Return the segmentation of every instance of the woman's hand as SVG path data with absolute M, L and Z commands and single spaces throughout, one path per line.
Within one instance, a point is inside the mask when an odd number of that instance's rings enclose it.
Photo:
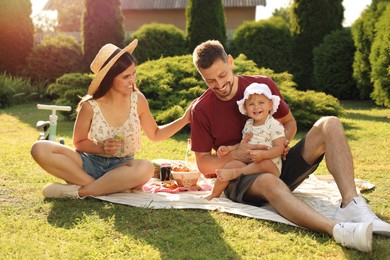
M 189 106 L 187 108 L 183 116 L 183 117 L 186 121 L 187 123 L 191 122 L 191 112 L 193 104 L 199 99 L 194 99 L 196 100 L 193 100 Z
M 114 138 L 110 138 L 104 141 L 103 142 L 103 146 L 104 154 L 107 155 L 113 155 L 117 154 L 120 150 L 122 145 L 120 140 Z
M 282 158 L 284 160 L 286 160 L 286 157 L 291 148 L 289 147 L 290 141 L 287 139 L 286 139 L 284 144 L 285 146 L 283 151 Z

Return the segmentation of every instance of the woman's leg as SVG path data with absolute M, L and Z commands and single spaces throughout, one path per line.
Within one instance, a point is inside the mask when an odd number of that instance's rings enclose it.
M 153 165 L 150 161 L 141 159 L 131 160 L 126 163 L 126 164 L 108 172 L 101 177 L 95 181 L 89 184 L 84 186 L 79 189 L 79 196 L 82 197 L 90 195 L 94 196 L 103 195 L 119 192 L 135 188 L 140 186 L 144 184 L 150 180 L 153 176 L 155 167 Z
M 77 152 L 69 147 L 63 145 L 52 141 L 38 141 L 34 143 L 31 149 L 31 154 L 34 160 L 48 173 L 69 183 L 84 186 L 94 181 L 94 178 L 88 175 L 82 168 L 82 162 L 81 158 Z

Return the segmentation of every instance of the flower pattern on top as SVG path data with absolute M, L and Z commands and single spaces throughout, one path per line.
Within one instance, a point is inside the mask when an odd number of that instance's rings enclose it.
M 242 132 L 243 138 L 250 133 L 253 133 L 253 137 L 249 141 L 250 144 L 262 144 L 267 146 L 271 148 L 273 146 L 272 141 L 278 138 L 285 136 L 284 129 L 283 125 L 278 121 L 271 116 L 268 117 L 263 125 L 255 126 L 253 124 L 253 119 L 249 119 L 247 120 Z M 282 165 L 281 156 L 272 159 L 280 171 Z
M 88 101 L 92 107 L 93 111 L 93 116 L 88 137 L 91 140 L 96 143 L 102 142 L 110 138 L 120 138 L 121 141 L 123 141 L 123 147 L 120 152 L 115 155 L 115 157 L 134 156 L 136 152 L 140 150 L 141 146 L 141 127 L 137 107 L 137 100 L 138 96 L 137 92 L 133 92 L 131 96 L 131 107 L 129 115 L 126 121 L 123 125 L 118 127 L 110 125 L 104 117 L 101 111 L 99 106 L 96 101 L 92 99 Z M 113 156 L 103 155 L 101 156 L 111 157 Z

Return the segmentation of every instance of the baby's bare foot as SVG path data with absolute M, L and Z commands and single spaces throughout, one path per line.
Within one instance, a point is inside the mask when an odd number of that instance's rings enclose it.
M 210 201 L 211 199 L 219 197 L 220 196 L 217 196 L 211 193 L 211 194 L 208 195 L 204 197 L 203 198 Z
M 239 176 L 238 171 L 235 169 L 218 169 L 214 172 L 216 172 L 217 178 L 221 181 L 227 181 L 235 179 Z

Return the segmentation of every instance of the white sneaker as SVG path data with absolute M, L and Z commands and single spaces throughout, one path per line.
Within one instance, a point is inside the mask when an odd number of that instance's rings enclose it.
M 386 236 L 390 236 L 390 224 L 385 222 L 380 219 L 372 212 L 370 208 L 362 197 L 356 197 L 344 208 L 338 207 L 335 214 L 334 219 L 338 221 L 347 222 L 356 222 L 354 223 L 363 222 L 368 222 L 373 223 L 373 230 L 374 234 Z
M 43 192 L 42 191 L 44 197 L 49 198 L 73 198 L 75 199 L 80 198 L 78 192 L 78 191 L 81 186 L 70 184 L 53 183 L 49 183 L 44 187 Z
M 333 231 L 333 236 L 337 242 L 344 246 L 349 248 L 353 248 L 363 252 L 371 252 L 372 248 L 372 223 L 349 223 L 345 222 L 343 223 L 339 223 L 334 226 Z

